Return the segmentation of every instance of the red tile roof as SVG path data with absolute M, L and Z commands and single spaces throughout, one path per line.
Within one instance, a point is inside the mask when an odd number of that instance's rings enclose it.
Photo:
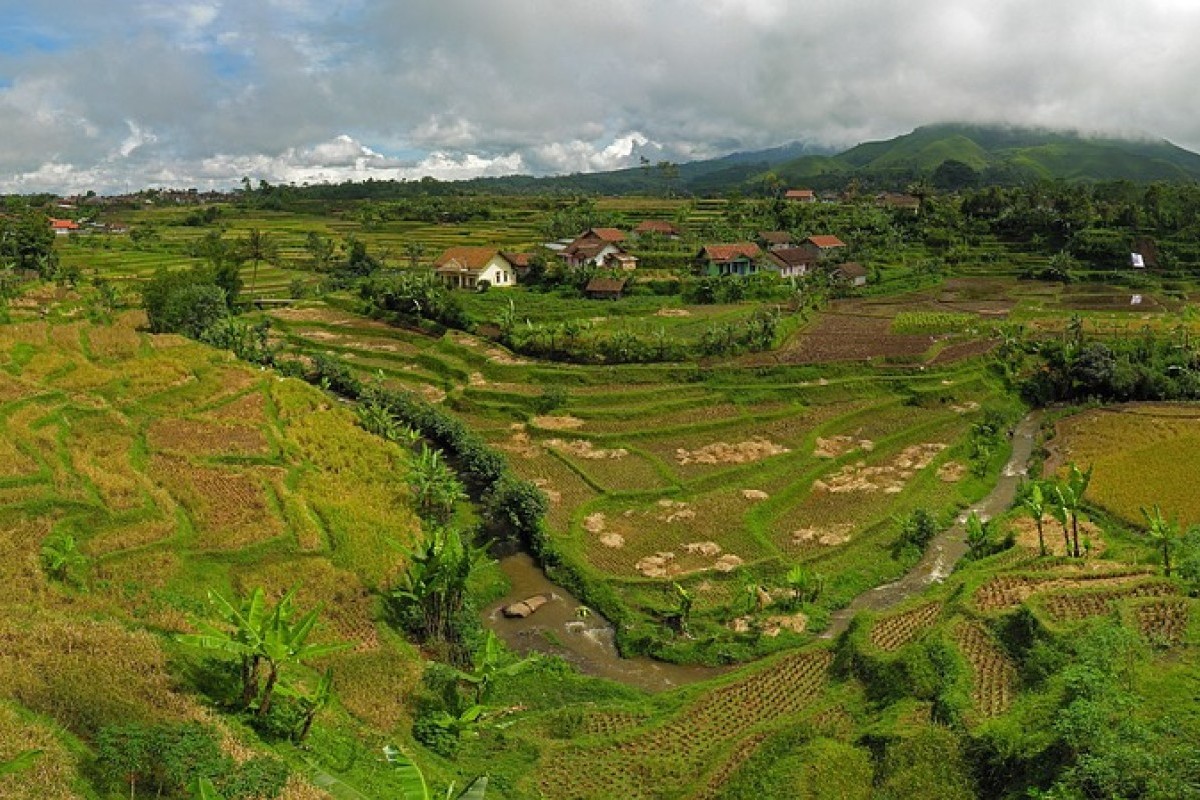
M 707 245 L 702 250 L 703 257 L 711 262 L 726 262 L 744 258 L 755 259 L 761 256 L 762 252 L 757 244 L 746 242 L 742 243 Z
M 74 221 L 66 219 L 50 218 L 50 224 L 53 230 L 74 230 L 79 229 L 80 226 Z
M 447 267 L 462 270 L 479 271 L 485 268 L 490 260 L 498 253 L 497 248 L 463 246 L 455 246 L 447 249 L 435 262 L 435 267 L 439 269 Z
M 625 237 L 625 233 L 619 229 L 613 228 L 591 228 L 588 232 L 593 233 L 606 242 L 615 243 L 624 241 Z
M 785 192 L 784 199 L 816 199 L 813 190 L 807 189 L 790 189 Z
M 529 253 L 517 253 L 506 251 L 501 251 L 500 255 L 512 265 L 516 267 L 524 268 L 530 266 L 530 264 L 533 254 Z
M 816 235 L 808 237 L 807 242 L 821 249 L 825 249 L 841 247 L 845 247 L 847 245 L 837 237 L 832 235 Z
M 655 233 L 670 236 L 676 236 L 680 234 L 679 228 L 673 222 L 662 220 L 645 220 L 635 227 L 634 233 Z
M 773 259 L 783 267 L 792 267 L 804 265 L 813 265 L 818 261 L 818 257 L 808 249 L 799 247 L 777 249 L 768 253 L 768 257 Z

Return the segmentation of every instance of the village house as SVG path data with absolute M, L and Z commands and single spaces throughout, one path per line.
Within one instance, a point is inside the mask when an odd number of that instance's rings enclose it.
M 849 286 L 856 287 L 864 286 L 867 282 L 868 272 L 864 266 L 855 262 L 849 262 L 838 265 L 832 269 L 834 276 Z
M 51 228 L 56 235 L 63 236 L 71 234 L 79 231 L 80 225 L 73 221 L 68 219 L 50 218 L 49 221 Z
M 781 277 L 787 278 L 804 276 L 814 269 L 819 260 L 809 249 L 802 247 L 787 247 L 767 251 L 766 255 L 768 260 L 778 272 Z
M 615 228 L 591 228 L 571 242 L 561 253 L 567 267 L 574 269 L 590 265 L 603 268 L 610 256 L 626 256 L 618 268 L 629 269 L 636 267 L 636 258 L 625 251 L 619 243 L 625 240 L 625 233 Z
M 791 247 L 793 242 L 791 234 L 786 231 L 761 231 L 758 236 L 758 244 L 767 251 Z
M 521 282 L 528 276 L 534 254 L 530 253 L 521 253 L 509 251 L 500 251 L 500 256 L 506 260 L 512 267 L 516 278 L 516 282 Z
M 516 268 L 498 249 L 485 247 L 458 246 L 449 248 L 434 262 L 435 272 L 448 288 L 477 289 L 483 284 L 493 287 L 508 288 L 516 283 Z
M 713 276 L 735 275 L 742 276 L 758 273 L 763 253 L 757 244 L 749 242 L 706 245 L 700 250 L 695 259 L 699 272 L 704 275 Z
M 921 202 L 920 198 L 914 195 L 906 194 L 885 192 L 876 196 L 875 201 L 876 206 L 898 210 L 902 210 L 916 213 L 920 210 Z
M 813 255 L 819 259 L 825 259 L 835 254 L 848 246 L 837 237 L 832 235 L 815 235 L 809 237 L 803 242 L 801 246 L 809 250 Z
M 673 222 L 662 220 L 645 220 L 637 225 L 634 229 L 634 234 L 639 236 L 650 235 L 656 235 L 671 239 L 678 239 L 682 235 L 678 226 Z
M 594 277 L 588 283 L 585 288 L 585 294 L 592 299 L 617 300 L 621 298 L 627 283 L 626 278 Z
M 788 189 L 784 195 L 784 200 L 791 202 L 806 203 L 816 203 L 816 197 L 814 191 L 810 189 Z

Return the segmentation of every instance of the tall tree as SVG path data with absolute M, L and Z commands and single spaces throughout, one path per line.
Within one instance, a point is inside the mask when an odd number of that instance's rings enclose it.
M 257 288 L 257 277 L 259 265 L 261 261 L 274 262 L 278 257 L 278 245 L 274 237 L 256 228 L 252 228 L 241 242 L 241 250 L 246 260 L 251 261 L 253 265 L 251 288 L 251 292 L 255 292 Z

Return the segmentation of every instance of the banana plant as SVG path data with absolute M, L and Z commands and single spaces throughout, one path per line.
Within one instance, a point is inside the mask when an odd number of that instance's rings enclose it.
M 1046 512 L 1046 502 L 1041 483 L 1035 481 L 1029 485 L 1028 490 L 1021 499 L 1022 507 L 1034 521 L 1037 529 L 1040 556 L 1047 556 L 1047 550 L 1044 539 L 1043 518 Z
M 394 745 L 386 745 L 383 749 L 385 758 L 398 773 L 401 786 L 401 794 L 395 800 L 435 800 L 423 774 L 418 766 Z M 488 781 L 487 775 L 475 779 L 462 793 L 456 795 L 453 782 L 446 790 L 445 800 L 484 800 Z
M 1153 513 L 1143 507 L 1141 512 L 1147 523 L 1147 531 L 1150 538 L 1160 553 L 1164 569 L 1164 576 L 1171 576 L 1171 554 L 1177 544 L 1180 534 L 1180 525 L 1176 520 L 1164 518 L 1160 507 L 1156 503 L 1153 507 Z
M 207 778 L 198 778 L 192 788 L 192 800 L 225 800 L 225 798 L 217 792 L 211 780 Z

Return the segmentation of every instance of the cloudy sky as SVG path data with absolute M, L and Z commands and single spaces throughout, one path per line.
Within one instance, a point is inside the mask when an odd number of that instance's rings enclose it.
M 637 165 L 639 157 L 683 161 L 802 140 L 834 147 L 894 136 L 936 120 L 999 121 L 1161 137 L 1199 151 L 1200 1 L 1178 0 L 155 0 L 0 0 L 0 192 L 122 190 L 159 186 L 226 187 L 246 176 L 277 182 L 578 172 Z

